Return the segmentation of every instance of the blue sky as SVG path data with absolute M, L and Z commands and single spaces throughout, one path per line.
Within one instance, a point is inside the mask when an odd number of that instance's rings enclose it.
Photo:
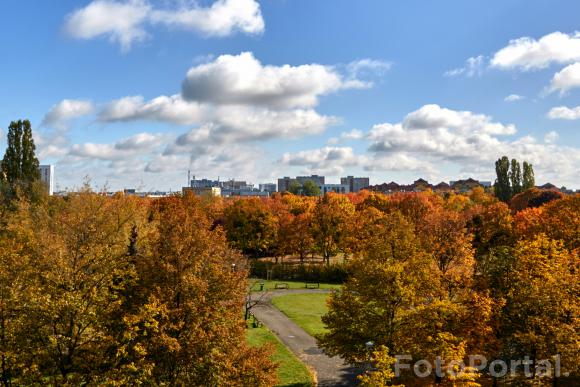
M 78 187 L 87 175 L 95 186 L 116 189 L 135 187 L 146 190 L 176 190 L 185 184 L 188 168 L 198 177 L 242 178 L 254 183 L 270 182 L 283 175 L 319 173 L 334 181 L 347 174 L 370 176 L 372 184 L 387 181 L 410 182 L 420 177 L 436 182 L 466 177 L 493 180 L 495 159 L 504 154 L 534 163 L 537 181 L 580 189 L 580 44 L 579 3 L 575 1 L 508 0 L 480 2 L 457 0 L 436 1 L 254 0 L 181 1 L 113 0 L 42 2 L 20 0 L 0 3 L 0 46 L 2 53 L 0 127 L 0 151 L 5 147 L 5 130 L 12 119 L 29 118 L 33 124 L 40 162 L 56 164 L 56 178 L 59 189 Z

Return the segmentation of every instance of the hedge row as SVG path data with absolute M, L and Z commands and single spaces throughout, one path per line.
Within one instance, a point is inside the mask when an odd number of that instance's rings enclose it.
M 277 264 L 272 262 L 256 260 L 252 260 L 251 265 L 251 277 L 268 279 L 268 271 L 271 271 L 269 278 L 275 280 L 289 280 L 311 282 L 316 282 L 336 284 L 341 284 L 345 282 L 347 278 L 347 272 L 346 265 L 342 264 L 319 265 L 313 264 Z

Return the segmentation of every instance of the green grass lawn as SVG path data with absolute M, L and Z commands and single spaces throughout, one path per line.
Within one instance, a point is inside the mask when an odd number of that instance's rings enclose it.
M 308 333 L 313 336 L 326 332 L 326 329 L 321 320 L 322 315 L 326 314 L 328 309 L 326 304 L 329 294 L 304 293 L 306 294 L 291 294 L 274 297 L 272 300 L 273 305 L 285 314 L 295 323 Z
M 296 281 L 274 280 L 263 280 L 254 278 L 249 280 L 252 285 L 252 291 L 260 291 L 260 283 L 264 283 L 264 290 L 275 290 L 275 286 L 278 282 L 278 284 L 284 283 L 288 284 L 288 289 L 305 289 L 306 282 L 302 281 Z M 341 285 L 337 284 L 326 284 L 320 283 L 320 289 L 340 289 Z
M 260 347 L 267 343 L 274 344 L 275 352 L 272 356 L 273 361 L 279 363 L 278 374 L 279 383 L 278 386 L 285 387 L 309 387 L 313 385 L 312 376 L 306 367 L 279 339 L 269 330 L 265 327 L 260 327 L 256 328 L 247 328 L 247 339 L 249 344 L 253 346 Z

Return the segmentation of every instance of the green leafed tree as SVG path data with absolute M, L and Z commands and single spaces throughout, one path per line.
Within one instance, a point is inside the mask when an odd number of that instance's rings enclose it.
M 520 164 L 516 159 L 511 159 L 511 168 L 509 174 L 511 185 L 512 196 L 522 192 L 522 176 Z
M 313 181 L 309 180 L 303 183 L 302 190 L 303 195 L 308 196 L 319 196 L 321 191 L 320 190 L 319 186 L 314 183 Z
M 1 163 L 1 174 L 3 179 L 11 184 L 19 182 L 33 182 L 40 179 L 39 166 L 39 162 L 35 154 L 35 146 L 32 134 L 31 126 L 29 120 L 19 120 L 17 121 L 12 121 L 9 126 L 7 140 L 7 148 Z
M 533 166 L 525 161 L 523 163 L 523 190 L 525 190 L 530 189 L 535 187 L 535 182 Z
M 510 162 L 507 156 L 503 156 L 503 157 L 497 160 L 495 164 L 496 174 L 496 180 L 494 186 L 494 190 L 496 197 L 502 201 L 507 202 L 509 201 L 512 195 L 510 183 L 509 168 L 510 170 Z
M 288 192 L 292 193 L 292 194 L 296 195 L 300 194 L 302 188 L 300 184 L 296 181 L 292 181 L 294 182 L 291 182 L 288 188 Z

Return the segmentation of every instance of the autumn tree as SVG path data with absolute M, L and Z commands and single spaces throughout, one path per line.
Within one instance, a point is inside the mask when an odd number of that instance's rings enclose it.
M 225 220 L 224 225 L 228 238 L 234 247 L 239 249 L 246 254 L 253 256 L 264 256 L 269 253 L 276 240 L 276 220 L 267 206 L 259 199 L 244 199 L 236 200 L 227 207 L 224 211 Z
M 285 195 L 282 199 L 283 207 L 277 216 L 279 221 L 277 246 L 280 254 L 284 255 L 289 254 L 297 254 L 302 264 L 307 255 L 312 252 L 314 241 L 310 232 L 312 221 L 312 210 L 314 203 L 310 198 L 306 198 L 294 195 Z
M 108 322 L 120 306 L 120 300 L 113 290 L 119 286 L 117 279 L 127 262 L 127 244 L 132 226 L 140 214 L 138 206 L 122 198 L 108 198 L 88 193 L 70 195 L 67 201 L 57 199 L 49 209 L 39 205 L 20 209 L 20 223 L 13 225 L 19 234 L 15 237 L 28 246 L 36 268 L 35 276 L 29 277 L 31 288 L 27 302 L 21 305 L 21 312 L 27 319 L 20 333 L 26 340 L 27 351 L 20 358 L 22 373 L 20 379 L 39 382 L 47 378 L 54 384 L 73 383 L 89 383 L 107 378 L 105 370 L 113 368 L 114 358 L 119 347 L 108 328 Z
M 522 210 L 526 208 L 530 208 L 539 207 L 554 200 L 562 199 L 565 195 L 556 190 L 547 190 L 535 188 L 531 188 L 516 195 L 512 198 L 509 205 L 512 210 L 517 212 Z
M 578 277 L 579 261 L 578 255 L 567 250 L 561 242 L 550 239 L 541 234 L 533 239 L 518 242 L 514 250 L 514 264 L 510 279 L 510 285 L 503 317 L 504 355 L 510 358 L 522 359 L 525 355 L 530 357 L 532 377 L 536 374 L 537 361 L 541 359 L 550 359 L 559 354 L 562 358 L 562 372 L 568 371 L 577 372 L 579 363 L 578 348 L 580 344 L 577 333 L 580 304 L 577 297 L 580 291 L 580 282 Z
M 242 316 L 247 286 L 247 272 L 242 257 L 229 247 L 225 235 L 218 229 L 210 232 L 211 220 L 200 210 L 195 197 L 190 195 L 185 198 L 167 198 L 156 203 L 153 217 L 158 232 L 151 244 L 151 254 L 144 262 L 140 270 L 143 283 L 149 289 L 148 300 L 144 307 L 154 309 L 154 326 L 157 333 L 145 343 L 148 356 L 154 364 L 152 375 L 157 384 L 200 386 L 223 386 L 270 385 L 275 382 L 275 367 L 264 352 L 256 348 L 250 348 L 245 341 L 245 326 Z
M 350 275 L 340 292 L 335 293 L 330 297 L 328 314 L 322 317 L 329 331 L 320 338 L 320 344 L 329 354 L 342 356 L 349 363 L 361 363 L 366 361 L 367 351 L 365 343 L 371 341 L 377 345 L 385 345 L 394 353 L 403 353 L 402 338 L 405 334 L 404 319 L 408 311 L 420 303 L 421 297 L 434 296 L 429 274 L 430 263 L 427 255 L 420 251 L 418 242 L 414 236 L 412 225 L 398 212 L 377 215 L 374 220 L 374 231 L 362 245 L 361 249 L 349 263 L 348 268 Z
M 229 247 L 223 230 L 213 227 L 213 219 L 197 199 L 173 197 L 152 203 L 148 200 L 117 195 L 111 198 L 83 191 L 64 198 L 55 197 L 44 203 L 30 203 L 20 197 L 15 210 L 6 213 L 0 231 L 0 333 L 1 377 L 4 384 L 40 385 L 121 385 L 160 384 L 203 386 L 220 386 L 271 385 L 275 383 L 275 365 L 269 361 L 267 352 L 259 348 L 249 348 L 245 342 L 245 326 L 241 314 L 247 286 L 245 262 L 240 255 Z
M 560 200 L 551 201 L 543 206 L 543 215 L 541 219 L 542 227 L 542 231 L 552 239 L 563 241 L 565 247 L 570 250 L 580 252 L 580 195 L 577 194 L 572 196 L 567 196 Z
M 312 234 L 316 251 L 322 256 L 324 262 L 330 264 L 331 257 L 335 256 L 340 252 L 345 252 L 345 248 L 349 231 L 350 223 L 355 210 L 354 206 L 345 196 L 334 194 L 326 194 L 317 202 L 312 215 Z

